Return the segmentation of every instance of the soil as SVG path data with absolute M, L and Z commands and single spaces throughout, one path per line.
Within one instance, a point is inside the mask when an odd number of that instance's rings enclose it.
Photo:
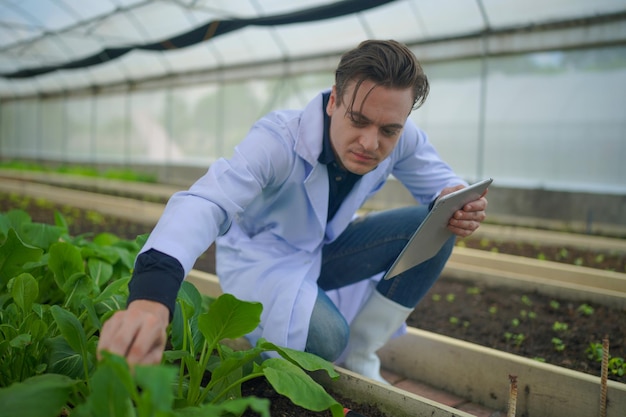
M 604 337 L 609 337 L 611 358 L 626 358 L 626 310 L 613 309 L 592 303 L 575 302 L 521 290 L 488 288 L 477 284 L 460 282 L 442 275 L 406 322 L 411 326 L 589 374 L 600 376 L 600 362 L 588 358 L 592 344 L 601 344 Z M 94 235 L 101 232 L 109 232 L 126 239 L 134 239 L 137 235 L 150 232 L 151 227 L 104 216 L 98 213 L 9 195 L 0 193 L 0 213 L 16 208 L 22 208 L 30 214 L 34 221 L 52 223 L 54 210 L 62 212 L 70 224 L 70 233 Z M 499 252 L 622 272 L 626 272 L 626 253 L 590 252 L 571 247 L 555 247 L 517 242 L 503 242 L 466 238 L 457 243 L 466 247 Z M 273 404 L 272 416 L 293 416 L 286 411 L 294 407 L 290 401 L 279 396 L 262 381 L 249 387 L 249 393 L 270 398 Z M 214 248 L 212 247 L 197 260 L 195 268 L 211 273 L 215 272 Z M 357 404 L 351 404 L 349 399 L 341 399 L 341 403 L 369 417 L 384 417 L 373 408 L 364 410 Z M 298 417 L 330 416 L 330 412 L 314 413 L 307 410 L 297 410 Z M 626 383 L 626 375 L 609 375 L 609 379 Z M 254 413 L 245 416 L 253 417 Z

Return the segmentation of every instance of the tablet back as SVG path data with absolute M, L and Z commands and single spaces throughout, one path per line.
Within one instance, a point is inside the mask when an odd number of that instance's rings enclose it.
M 448 222 L 456 210 L 460 209 L 466 204 L 479 198 L 494 180 L 490 178 L 476 183 L 442 197 L 438 200 L 434 206 L 385 275 L 383 279 L 389 279 L 433 257 L 453 234 L 447 227 Z

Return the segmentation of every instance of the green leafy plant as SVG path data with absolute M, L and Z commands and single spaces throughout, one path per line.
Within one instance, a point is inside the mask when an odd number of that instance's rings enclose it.
M 168 331 L 174 349 L 164 352 L 165 364 L 151 367 L 134 367 L 132 372 L 123 358 L 105 354 L 101 363 L 95 358 L 98 335 L 103 323 L 112 313 L 125 305 L 128 281 L 135 257 L 145 238 L 141 237 L 136 241 L 123 241 L 112 235 L 102 234 L 89 241 L 83 237 L 69 237 L 65 219 L 57 213 L 55 226 L 33 223 L 27 213 L 17 210 L 0 215 L 0 356 L 0 404 L 0 416 L 59 416 L 64 408 L 70 410 L 72 416 L 151 416 L 240 415 L 248 408 L 269 417 L 268 400 L 241 396 L 241 384 L 254 378 L 265 377 L 278 393 L 288 397 L 295 404 L 315 411 L 330 410 L 334 417 L 343 416 L 343 408 L 307 372 L 324 371 L 334 378 L 338 376 L 330 363 L 314 355 L 277 346 L 264 340 L 248 351 L 235 351 L 221 344 L 222 339 L 242 337 L 259 325 L 261 304 L 244 302 L 226 294 L 209 303 L 191 284 L 184 282 L 178 297 L 175 318 Z M 37 408 L 31 408 L 32 398 L 37 398 Z
M 613 357 L 609 354 L 608 363 L 608 371 L 613 375 L 617 376 L 622 377 L 626 375 L 626 359 L 619 357 Z M 585 351 L 588 359 L 595 362 L 602 362 L 603 356 L 603 347 L 602 343 L 593 342 L 588 345 Z
M 567 331 L 569 327 L 567 323 L 562 322 L 558 321 L 555 321 L 553 324 L 552 329 L 556 332 L 563 332 Z

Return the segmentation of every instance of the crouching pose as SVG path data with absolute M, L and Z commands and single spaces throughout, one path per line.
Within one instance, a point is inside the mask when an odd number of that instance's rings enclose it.
M 399 42 L 370 40 L 343 55 L 336 70 L 334 86 L 314 97 L 304 109 L 272 112 L 256 122 L 230 158 L 217 160 L 188 190 L 173 195 L 137 259 L 131 283 L 127 309 L 116 313 L 104 326 L 98 348 L 126 356 L 130 363 L 159 363 L 165 346 L 165 332 L 172 315 L 179 286 L 198 258 L 214 241 L 217 249 L 217 273 L 223 290 L 243 300 L 263 303 L 261 323 L 248 337 L 253 344 L 261 337 L 282 346 L 311 352 L 370 378 L 383 382 L 376 352 L 401 327 L 412 310 L 437 279 L 453 249 L 453 236 L 434 257 L 388 281 L 380 279 L 428 213 L 430 204 L 438 197 L 467 186 L 439 156 L 425 134 L 407 117 L 425 101 L 429 90 L 428 80 L 414 54 Z M 392 175 L 402 183 L 420 204 L 358 217 L 354 214 Z M 447 226 L 456 236 L 469 236 L 485 218 L 486 200 L 483 196 L 454 213 Z

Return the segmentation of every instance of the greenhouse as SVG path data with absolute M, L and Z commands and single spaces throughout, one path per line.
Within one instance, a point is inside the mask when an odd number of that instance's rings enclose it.
M 305 369 L 329 394 L 318 408 L 306 404 L 297 416 L 339 416 L 338 404 L 348 397 L 353 416 L 490 416 L 508 412 L 524 416 L 621 416 L 626 402 L 626 0 L 264 0 L 0 0 L 0 319 L 0 369 L 0 401 L 22 398 L 24 379 L 61 374 L 86 383 L 53 380 L 56 391 L 71 391 L 50 416 L 92 415 L 100 400 L 133 404 L 122 415 L 147 415 L 163 406 L 171 416 L 186 415 L 182 407 L 154 403 L 140 395 L 151 375 L 174 378 L 165 367 L 132 376 L 141 387 L 127 398 L 109 386 L 111 398 L 89 397 L 88 391 L 124 366 L 111 357 L 99 368 L 95 345 L 111 310 L 123 309 L 129 291 L 109 279 L 92 277 L 98 265 L 123 280 L 130 279 L 137 254 L 161 218 L 170 221 L 165 206 L 184 193 L 204 198 L 218 208 L 187 215 L 201 227 L 209 216 L 226 220 L 209 228 L 200 257 L 180 262 L 186 281 L 172 305 L 165 361 L 186 364 L 170 403 L 181 404 L 181 393 L 207 415 L 268 416 L 256 400 L 241 400 L 237 409 L 216 409 L 247 384 L 219 393 L 208 389 L 234 382 L 233 369 L 223 381 L 206 383 L 193 399 L 192 384 L 201 371 L 227 372 L 216 364 L 189 359 L 197 352 L 186 338 L 205 334 L 207 354 L 237 355 L 208 337 L 208 328 L 187 335 L 201 310 L 215 301 L 217 308 L 256 311 L 254 306 L 229 297 L 227 275 L 236 275 L 235 251 L 245 262 L 262 264 L 264 274 L 298 270 L 314 258 L 287 258 L 285 244 L 311 255 L 319 247 L 293 236 L 298 229 L 310 240 L 319 231 L 296 214 L 298 189 L 286 201 L 272 194 L 251 198 L 250 176 L 287 177 L 282 172 L 248 170 L 236 178 L 218 176 L 249 159 L 246 150 L 272 160 L 278 145 L 245 145 L 264 125 L 256 122 L 279 120 L 302 109 L 335 84 L 335 71 L 346 53 L 367 40 L 396 40 L 414 53 L 428 80 L 427 98 L 407 117 L 450 170 L 467 186 L 491 177 L 486 220 L 471 236 L 456 239 L 440 276 L 406 320 L 405 331 L 378 350 L 386 385 L 322 360 Z M 403 167 L 387 172 L 355 208 L 355 215 L 423 206 Z M 279 351 L 260 366 L 275 391 L 287 390 L 272 382 L 272 372 L 289 372 L 273 362 L 279 355 L 298 365 L 307 362 L 275 339 L 263 337 L 255 352 Z M 357 190 L 347 188 L 335 209 L 325 206 L 321 234 L 327 244 L 338 234 L 332 221 L 344 215 Z M 243 252 L 257 235 L 283 233 L 262 250 L 293 268 L 278 269 Z M 60 252 L 59 243 L 76 245 L 77 270 L 61 279 L 61 266 L 43 264 Z M 225 337 L 240 342 L 261 331 L 271 307 L 263 303 L 262 323 Z M 340 159 L 333 137 L 340 128 L 324 127 L 319 135 Z M 84 342 L 71 341 L 68 323 L 85 324 Z M 359 175 L 355 188 L 368 176 L 337 159 L 341 171 Z M 241 195 L 214 203 L 231 187 L 242 187 Z M 84 362 L 53 362 L 65 350 Z M 244 203 L 258 216 L 268 214 L 267 224 L 254 223 Z M 18 289 L 37 284 L 39 293 L 31 299 Z M 339 307 L 344 293 L 332 288 L 328 298 Z M 28 376 L 26 353 L 40 346 Z M 320 211 L 311 192 L 310 218 Z M 171 251 L 189 252 L 192 243 L 181 243 Z M 297 323 L 299 309 L 281 313 Z M 220 194 L 214 198 L 206 185 L 219 184 Z M 104 240 L 118 249 L 93 249 Z M 57 296 L 66 301 L 46 309 Z M 249 293 L 264 293 L 254 282 Z M 375 412 L 361 404 L 381 404 Z M 316 148 L 314 162 L 325 156 Z M 313 398 L 308 390 L 294 395 Z M 235 243 L 232 233 L 246 237 Z M 226 266 L 215 265 L 221 255 Z

